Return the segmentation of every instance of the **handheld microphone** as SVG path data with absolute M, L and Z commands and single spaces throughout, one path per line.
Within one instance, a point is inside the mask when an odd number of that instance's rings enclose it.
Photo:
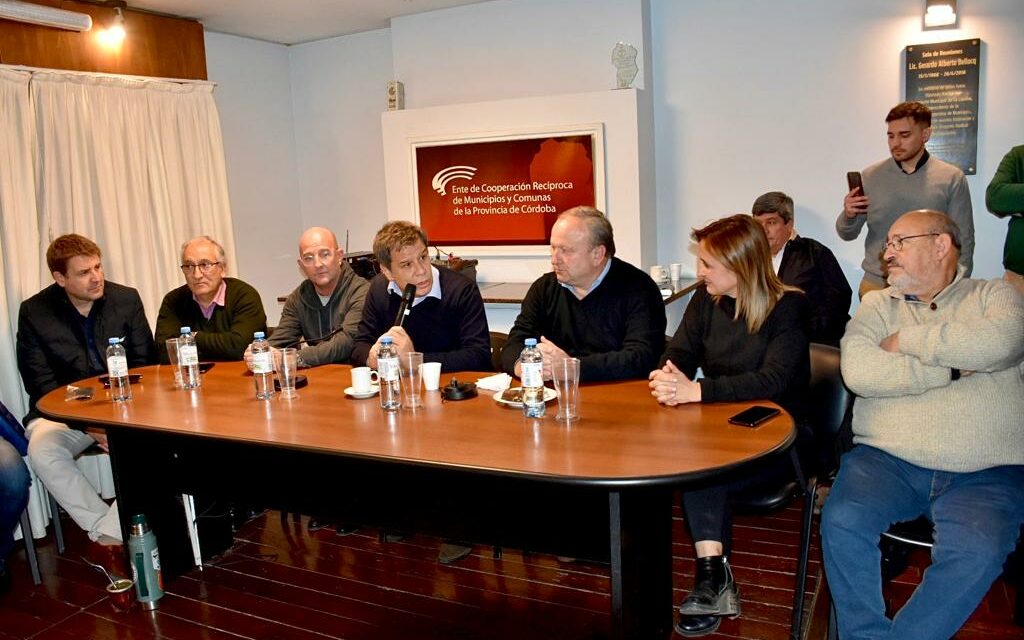
M 416 292 L 416 288 L 415 284 L 410 283 L 404 288 L 401 301 L 396 318 L 394 322 L 393 326 L 401 326 L 415 297 Z

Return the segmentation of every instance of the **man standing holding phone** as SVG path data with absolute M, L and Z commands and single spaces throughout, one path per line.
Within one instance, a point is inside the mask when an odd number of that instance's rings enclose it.
M 891 158 L 880 161 L 866 168 L 861 174 L 862 184 L 858 187 L 854 175 L 850 176 L 849 190 L 844 199 L 844 206 L 836 221 L 836 230 L 841 239 L 849 241 L 857 238 L 866 223 L 868 229 L 865 241 L 864 276 L 859 289 L 860 298 L 868 291 L 885 289 L 887 276 L 882 258 L 887 233 L 893 222 L 905 212 L 918 209 L 930 209 L 944 212 L 956 222 L 961 232 L 962 250 L 959 259 L 969 277 L 973 264 L 974 236 L 973 213 L 969 189 L 963 172 L 955 166 L 932 157 L 924 146 L 931 136 L 931 110 L 921 102 L 903 102 L 892 108 L 886 117 L 888 141 Z

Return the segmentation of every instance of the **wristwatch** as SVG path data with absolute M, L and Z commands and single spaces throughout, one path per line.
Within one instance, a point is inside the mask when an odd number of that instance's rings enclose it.
M 951 368 L 951 382 L 959 380 L 961 377 L 961 371 L 957 368 Z

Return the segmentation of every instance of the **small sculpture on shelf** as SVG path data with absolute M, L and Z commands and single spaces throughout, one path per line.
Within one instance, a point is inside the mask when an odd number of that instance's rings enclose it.
M 637 54 L 637 49 L 628 43 L 618 42 L 613 49 L 612 54 L 612 64 L 617 68 L 616 80 L 618 89 L 625 89 L 631 86 L 638 72 L 638 67 L 636 62 Z

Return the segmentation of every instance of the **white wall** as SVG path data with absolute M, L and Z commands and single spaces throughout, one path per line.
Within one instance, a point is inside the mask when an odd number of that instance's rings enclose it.
M 291 77 L 302 227 L 323 226 L 334 230 L 343 246 L 348 230 L 350 251 L 370 250 L 374 234 L 387 219 L 380 114 L 386 110 L 386 83 L 392 76 L 390 31 L 386 29 L 290 47 Z
M 615 88 L 615 70 L 611 62 L 611 50 L 619 40 L 636 46 L 641 70 L 633 86 L 644 89 L 643 0 L 496 0 L 482 3 L 397 18 L 392 21 L 394 76 L 405 84 L 407 107 L 412 108 L 543 95 L 570 94 Z
M 617 40 L 629 41 L 652 58 L 647 84 L 653 103 L 655 154 L 648 181 L 656 175 L 657 261 L 663 264 L 687 259 L 690 228 L 731 212 L 747 211 L 756 195 L 779 188 L 796 198 L 798 230 L 833 247 L 852 284 L 859 282 L 863 242 L 839 242 L 832 227 L 844 193 L 844 173 L 885 157 L 884 114 L 902 98 L 902 48 L 909 44 L 979 37 L 983 40 L 978 175 L 968 178 L 976 211 L 976 275 L 998 277 L 1005 223 L 986 213 L 982 193 L 998 162 L 1011 145 L 1024 142 L 1024 86 L 1017 71 L 1024 56 L 1024 3 L 1019 0 L 973 0 L 962 3 L 959 30 L 921 31 L 921 0 L 650 0 L 650 38 L 645 42 L 643 31 L 647 0 L 499 0 L 396 19 L 390 29 L 287 48 L 209 33 L 206 53 L 224 127 L 241 273 L 269 300 L 295 286 L 294 241 L 302 227 L 321 223 L 340 231 L 352 228 L 351 249 L 364 248 L 386 218 L 380 124 L 386 80 L 402 79 L 409 108 L 608 89 L 615 79 L 609 51 Z M 295 151 L 287 143 L 288 95 L 294 103 Z
M 1018 0 L 976 0 L 960 3 L 961 29 L 922 32 L 921 17 L 924 3 L 917 0 L 860 0 L 853 2 L 810 0 L 743 0 L 687 2 L 652 0 L 652 40 L 660 260 L 667 263 L 687 256 L 689 229 L 721 215 L 748 210 L 755 197 L 775 188 L 794 196 L 798 231 L 832 246 L 854 288 L 859 281 L 864 241 L 840 242 L 833 228 L 845 191 L 845 171 L 858 169 L 887 156 L 884 117 L 889 108 L 902 100 L 902 51 L 905 45 L 979 37 L 983 40 L 980 109 L 978 176 L 968 176 L 976 222 L 975 276 L 996 277 L 1002 273 L 1000 263 L 1005 224 L 985 212 L 984 190 L 1001 157 L 1013 144 L 1024 142 L 1024 88 L 1017 65 L 1024 56 L 1024 4 Z
M 296 242 L 301 231 L 294 140 L 288 49 L 283 46 L 228 35 L 206 32 L 206 48 L 209 79 L 217 84 L 215 95 L 222 125 L 239 273 L 235 274 L 259 290 L 270 325 L 277 325 L 281 306 L 275 298 L 291 291 L 300 280 L 295 261 L 297 253 Z

